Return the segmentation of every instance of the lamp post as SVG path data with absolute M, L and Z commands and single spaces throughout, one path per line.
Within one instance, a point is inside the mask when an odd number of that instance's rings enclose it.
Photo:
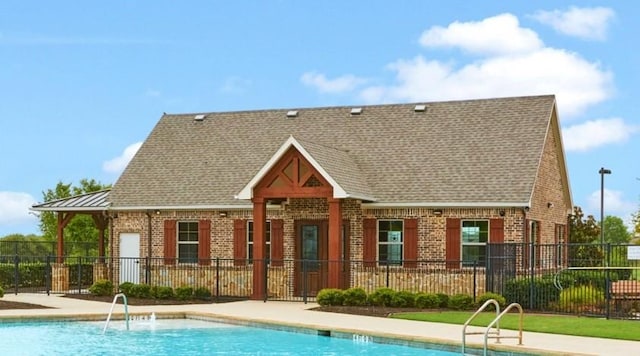
M 613 173 L 610 170 L 603 167 L 599 170 L 599 174 L 601 175 L 601 191 L 600 208 L 601 218 L 600 222 L 601 234 L 601 245 L 604 246 L 604 175 Z

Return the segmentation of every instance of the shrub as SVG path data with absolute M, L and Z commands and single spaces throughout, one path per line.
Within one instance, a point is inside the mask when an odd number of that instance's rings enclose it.
M 491 299 L 493 299 L 497 302 L 501 309 L 505 307 L 506 303 L 506 299 L 501 295 L 496 293 L 488 292 L 486 292 L 478 297 L 476 303 L 476 307 L 480 307 L 486 302 Z M 491 311 L 495 310 L 495 306 L 493 304 L 489 304 L 485 310 L 490 311 Z
M 343 304 L 349 306 L 361 306 L 366 305 L 367 301 L 367 295 L 366 291 L 362 288 L 357 287 L 353 287 L 348 289 L 343 292 L 343 298 L 344 296 Z
M 2 287 L 0 285 L 0 297 L 1 299 L 4 295 L 4 291 Z
M 316 297 L 317 303 L 322 306 L 330 306 L 343 305 L 344 299 L 344 291 L 339 289 L 331 288 L 327 288 L 319 291 Z
M 553 276 L 549 275 L 547 276 L 532 278 L 520 278 L 512 279 L 506 282 L 503 295 L 508 303 L 518 302 L 523 308 L 543 310 L 548 309 L 549 305 L 557 302 L 561 291 L 555 285 Z M 562 286 L 566 285 L 566 280 L 564 280 Z
M 438 299 L 438 307 L 443 308 L 447 308 L 449 303 L 449 297 L 447 294 L 441 293 L 437 293 L 436 295 Z
M 472 309 L 473 305 L 473 299 L 470 295 L 464 294 L 455 294 L 449 298 L 448 308 L 456 310 L 467 310 Z
M 181 300 L 189 300 L 193 298 L 193 288 L 188 286 L 183 286 L 175 289 L 175 295 L 176 299 Z
M 108 296 L 113 295 L 113 291 L 114 287 L 113 283 L 109 280 L 97 280 L 95 283 L 88 288 L 89 292 L 94 295 L 101 296 Z
M 170 299 L 174 298 L 174 292 L 172 288 L 167 286 L 153 286 L 151 290 L 152 297 L 158 299 Z
M 131 294 L 131 289 L 134 285 L 134 283 L 130 282 L 124 282 L 119 285 L 119 291 L 127 296 Z
M 208 301 L 211 300 L 212 295 L 210 290 L 208 288 L 204 287 L 197 287 L 193 292 L 193 296 L 195 299 Z
M 375 306 L 382 306 L 384 307 L 393 305 L 392 304 L 393 297 L 396 292 L 389 288 L 380 288 L 371 293 L 368 297 L 368 304 Z
M 400 291 L 395 293 L 392 297 L 391 302 L 391 306 L 394 307 L 411 307 L 415 306 L 415 294 L 411 292 L 407 291 Z
M 131 297 L 142 298 L 151 298 L 153 297 L 151 287 L 150 285 L 142 284 L 135 284 L 130 288 Z
M 415 298 L 415 306 L 419 308 L 426 309 L 432 309 L 440 307 L 440 300 L 436 294 L 432 293 L 418 293 Z
M 578 311 L 582 311 L 586 308 L 593 307 L 597 308 L 605 302 L 604 293 L 594 286 L 582 285 L 568 288 L 561 291 L 559 301 L 560 308 L 566 309 L 573 309 Z

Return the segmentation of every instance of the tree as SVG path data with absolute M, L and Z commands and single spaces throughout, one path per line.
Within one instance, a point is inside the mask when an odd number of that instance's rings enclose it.
M 569 241 L 572 245 L 569 246 L 569 258 L 571 266 L 599 266 L 603 264 L 603 252 L 599 245 L 595 244 L 599 242 L 600 228 L 592 214 L 588 216 L 585 221 L 584 214 L 580 207 L 574 206 L 574 212 L 569 218 L 570 226 Z
M 614 216 L 606 216 L 603 223 L 604 230 L 604 234 L 605 242 L 615 244 L 625 244 L 629 242 L 632 237 L 624 223 L 624 222 L 621 218 Z
M 91 216 L 86 214 L 79 214 L 74 216 L 65 228 L 64 236 L 66 245 L 73 249 L 65 251 L 67 255 L 85 255 L 88 253 L 97 251 L 98 231 Z M 110 188 L 110 185 L 104 185 L 92 179 L 81 179 L 78 186 L 74 186 L 70 183 L 66 184 L 59 181 L 54 189 L 49 189 L 42 194 L 45 202 L 59 199 L 68 198 L 72 196 L 98 191 Z M 51 212 L 42 212 L 40 215 L 40 228 L 46 241 L 57 241 L 57 217 L 55 213 Z M 86 243 L 85 245 L 91 244 L 91 249 L 82 248 L 74 243 Z

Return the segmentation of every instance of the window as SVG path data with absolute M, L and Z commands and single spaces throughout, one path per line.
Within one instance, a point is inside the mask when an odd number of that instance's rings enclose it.
M 247 257 L 249 261 L 253 260 L 253 231 L 254 233 L 253 225 L 253 221 L 248 221 L 247 232 Z M 270 221 L 266 221 L 266 226 L 265 236 L 266 242 L 266 247 L 265 256 L 271 258 L 271 225 Z
M 403 220 L 378 220 L 378 259 L 380 264 L 401 265 L 403 257 Z
M 485 265 L 486 249 L 486 245 L 489 240 L 489 224 L 487 220 L 466 220 L 462 222 L 462 266 Z
M 198 222 L 178 222 L 178 263 L 198 263 Z

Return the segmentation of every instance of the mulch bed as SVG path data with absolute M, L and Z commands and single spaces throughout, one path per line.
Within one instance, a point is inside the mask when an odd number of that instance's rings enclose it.
M 328 312 L 357 315 L 379 317 L 389 317 L 391 314 L 405 312 L 421 312 L 434 311 L 430 309 L 410 308 L 400 308 L 365 306 L 321 306 L 313 309 L 311 309 L 317 311 Z
M 0 299 L 0 310 L 17 309 L 50 309 L 50 307 L 35 304 L 25 303 L 20 302 L 8 301 Z

